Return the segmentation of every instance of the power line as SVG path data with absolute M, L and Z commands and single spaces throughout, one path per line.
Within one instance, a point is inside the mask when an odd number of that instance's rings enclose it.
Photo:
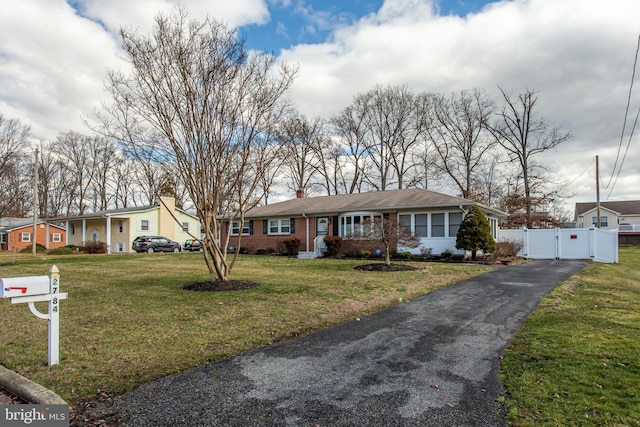
M 619 177 L 630 146 L 631 141 L 640 115 L 640 106 L 636 115 L 633 127 L 629 136 L 629 140 L 626 147 L 622 160 L 615 179 L 608 194 L 606 199 L 609 200 L 608 199 L 611 195 Z
M 583 175 L 589 170 L 595 161 L 592 157 L 592 162 L 578 175 L 571 181 L 566 185 L 568 187 L 572 185 L 574 183 Z
M 638 58 L 638 54 L 640 50 L 640 34 L 639 34 L 632 73 L 627 102 L 621 135 L 615 162 L 609 182 L 605 185 L 603 185 L 603 188 L 608 188 L 616 174 L 616 169 L 617 167 L 623 142 L 627 119 L 631 101 L 636 69 Z M 616 175 L 619 176 L 624 162 L 624 158 L 623 159 Z M 630 138 L 626 148 L 624 157 L 626 156 L 632 138 Z M 637 116 L 633 126 L 632 135 L 637 122 Z M 615 182 L 609 193 L 610 196 L 616 183 Z M 616 180 L 617 183 L 617 176 Z

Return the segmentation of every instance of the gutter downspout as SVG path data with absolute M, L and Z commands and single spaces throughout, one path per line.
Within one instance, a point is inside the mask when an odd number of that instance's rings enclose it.
M 302 215 L 306 220 L 306 252 L 309 252 L 309 219 L 303 211 Z

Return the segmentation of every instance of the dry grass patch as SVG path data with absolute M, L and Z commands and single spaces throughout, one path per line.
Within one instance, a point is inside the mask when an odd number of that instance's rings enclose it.
M 8 277 L 46 274 L 51 264 L 57 264 L 61 273 L 61 291 L 70 294 L 61 304 L 61 365 L 47 367 L 47 323 L 30 314 L 25 305 L 11 305 L 6 301 L 0 301 L 0 364 L 52 389 L 73 404 L 92 397 L 98 392 L 121 393 L 142 383 L 211 361 L 227 357 L 370 313 L 399 302 L 400 297 L 405 301 L 438 288 L 486 271 L 486 267 L 464 265 L 415 263 L 417 271 L 385 273 L 355 271 L 354 267 L 362 261 L 340 260 L 302 260 L 280 257 L 244 256 L 239 259 L 232 278 L 260 283 L 258 288 L 228 292 L 196 292 L 183 290 L 183 285 L 208 280 L 208 273 L 199 253 L 129 255 L 78 255 L 63 257 L 24 257 L 4 264 L 0 258 L 0 277 Z
M 545 299 L 521 329 L 508 350 L 503 365 L 504 380 L 509 393 L 510 421 L 517 426 L 548 426 L 569 425 L 592 426 L 640 426 L 640 283 L 640 248 L 620 248 L 620 264 L 591 263 L 587 268 L 561 285 Z

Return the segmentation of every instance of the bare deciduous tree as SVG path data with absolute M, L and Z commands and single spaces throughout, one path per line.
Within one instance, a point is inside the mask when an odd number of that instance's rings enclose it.
M 348 240 L 351 245 L 358 246 L 365 248 L 375 244 L 384 247 L 385 259 L 385 264 L 391 265 L 391 252 L 395 250 L 396 246 L 415 248 L 419 246 L 420 242 L 420 237 L 412 233 L 409 228 L 392 219 L 386 213 L 383 217 L 366 218 L 361 225 L 348 236 Z
M 281 157 L 288 176 L 289 184 L 290 189 L 294 191 L 309 189 L 309 185 L 319 168 L 319 159 L 314 148 L 319 145 L 317 140 L 322 138 L 322 120 L 318 118 L 310 120 L 302 114 L 294 113 L 284 119 L 277 128 L 275 137 L 281 146 Z
M 351 106 L 348 107 L 333 121 L 342 136 L 345 137 L 351 149 L 351 155 L 361 161 L 366 161 L 366 167 L 360 163 L 356 164 L 355 172 L 367 170 L 363 177 L 371 188 L 383 191 L 392 187 L 403 188 L 405 174 L 416 166 L 412 161 L 412 148 L 425 138 L 429 121 L 426 112 L 429 107 L 429 96 L 415 96 L 406 86 L 378 86 L 366 93 L 356 95 Z
M 364 105 L 353 105 L 347 107 L 331 120 L 333 124 L 344 148 L 343 152 L 348 165 L 343 168 L 336 168 L 335 172 L 342 186 L 347 194 L 357 193 L 362 190 L 363 182 L 368 173 L 366 141 L 366 127 L 364 122 L 365 116 Z
M 535 109 L 538 97 L 537 92 L 528 89 L 517 97 L 517 99 L 506 93 L 504 89 L 500 88 L 503 99 L 503 105 L 496 122 L 490 127 L 497 143 L 501 145 L 508 154 L 512 162 L 517 162 L 522 178 L 523 190 L 522 194 L 524 209 L 529 227 L 536 202 L 533 197 L 532 186 L 532 181 L 534 177 L 540 178 L 539 167 L 532 159 L 536 155 L 552 149 L 573 138 L 571 133 L 562 130 L 558 127 L 552 127 L 543 119 L 536 116 Z
M 89 206 L 89 194 L 98 170 L 99 152 L 105 144 L 105 138 L 98 136 L 89 136 L 73 131 L 69 131 L 59 135 L 54 143 L 52 148 L 58 157 L 67 178 L 71 180 L 70 184 L 66 212 L 67 216 L 74 213 L 82 215 Z
M 23 187 L 28 186 L 28 177 L 33 176 L 31 167 L 30 173 L 24 173 L 29 163 L 24 156 L 29 145 L 30 131 L 30 126 L 22 124 L 19 119 L 6 119 L 0 113 L 0 217 L 8 215 L 17 216 L 22 216 L 28 208 L 28 191 Z
M 477 177 L 479 168 L 482 166 L 484 157 L 491 149 L 495 145 L 495 141 L 487 129 L 493 110 L 493 104 L 482 89 L 474 89 L 451 94 L 448 98 L 436 95 L 433 112 L 433 119 L 435 124 L 430 133 L 432 139 L 437 152 L 440 158 L 439 167 L 453 182 L 463 198 L 473 198 L 473 181 Z
M 275 58 L 269 55 L 250 55 L 236 31 L 209 16 L 202 22 L 189 20 L 184 8 L 176 8 L 170 15 L 157 15 L 151 35 L 141 35 L 124 27 L 120 32 L 126 59 L 132 67 L 129 74 L 111 70 L 105 85 L 114 102 L 108 113 L 124 128 L 131 122 L 124 114 L 132 115 L 149 124 L 164 137 L 150 152 L 157 162 L 174 162 L 207 236 L 203 242 L 204 254 L 212 282 L 228 280 L 238 252 L 231 259 L 227 259 L 229 240 L 219 241 L 223 219 L 244 222 L 244 214 L 260 199 L 255 195 L 262 173 L 275 160 L 271 126 L 281 118 L 283 94 L 293 82 L 296 70 L 283 64 L 278 73 L 274 72 Z

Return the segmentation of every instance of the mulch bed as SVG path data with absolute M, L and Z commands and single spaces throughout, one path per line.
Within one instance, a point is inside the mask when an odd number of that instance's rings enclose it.
M 372 264 L 368 264 L 354 267 L 354 269 L 362 271 L 392 272 L 401 271 L 410 271 L 419 270 L 416 267 L 402 264 L 393 264 L 376 263 Z
M 213 282 L 210 281 L 193 283 L 185 286 L 182 289 L 193 291 L 206 292 L 210 292 L 233 291 L 251 289 L 260 286 L 259 284 L 251 281 L 233 280 L 223 281 L 217 280 Z

